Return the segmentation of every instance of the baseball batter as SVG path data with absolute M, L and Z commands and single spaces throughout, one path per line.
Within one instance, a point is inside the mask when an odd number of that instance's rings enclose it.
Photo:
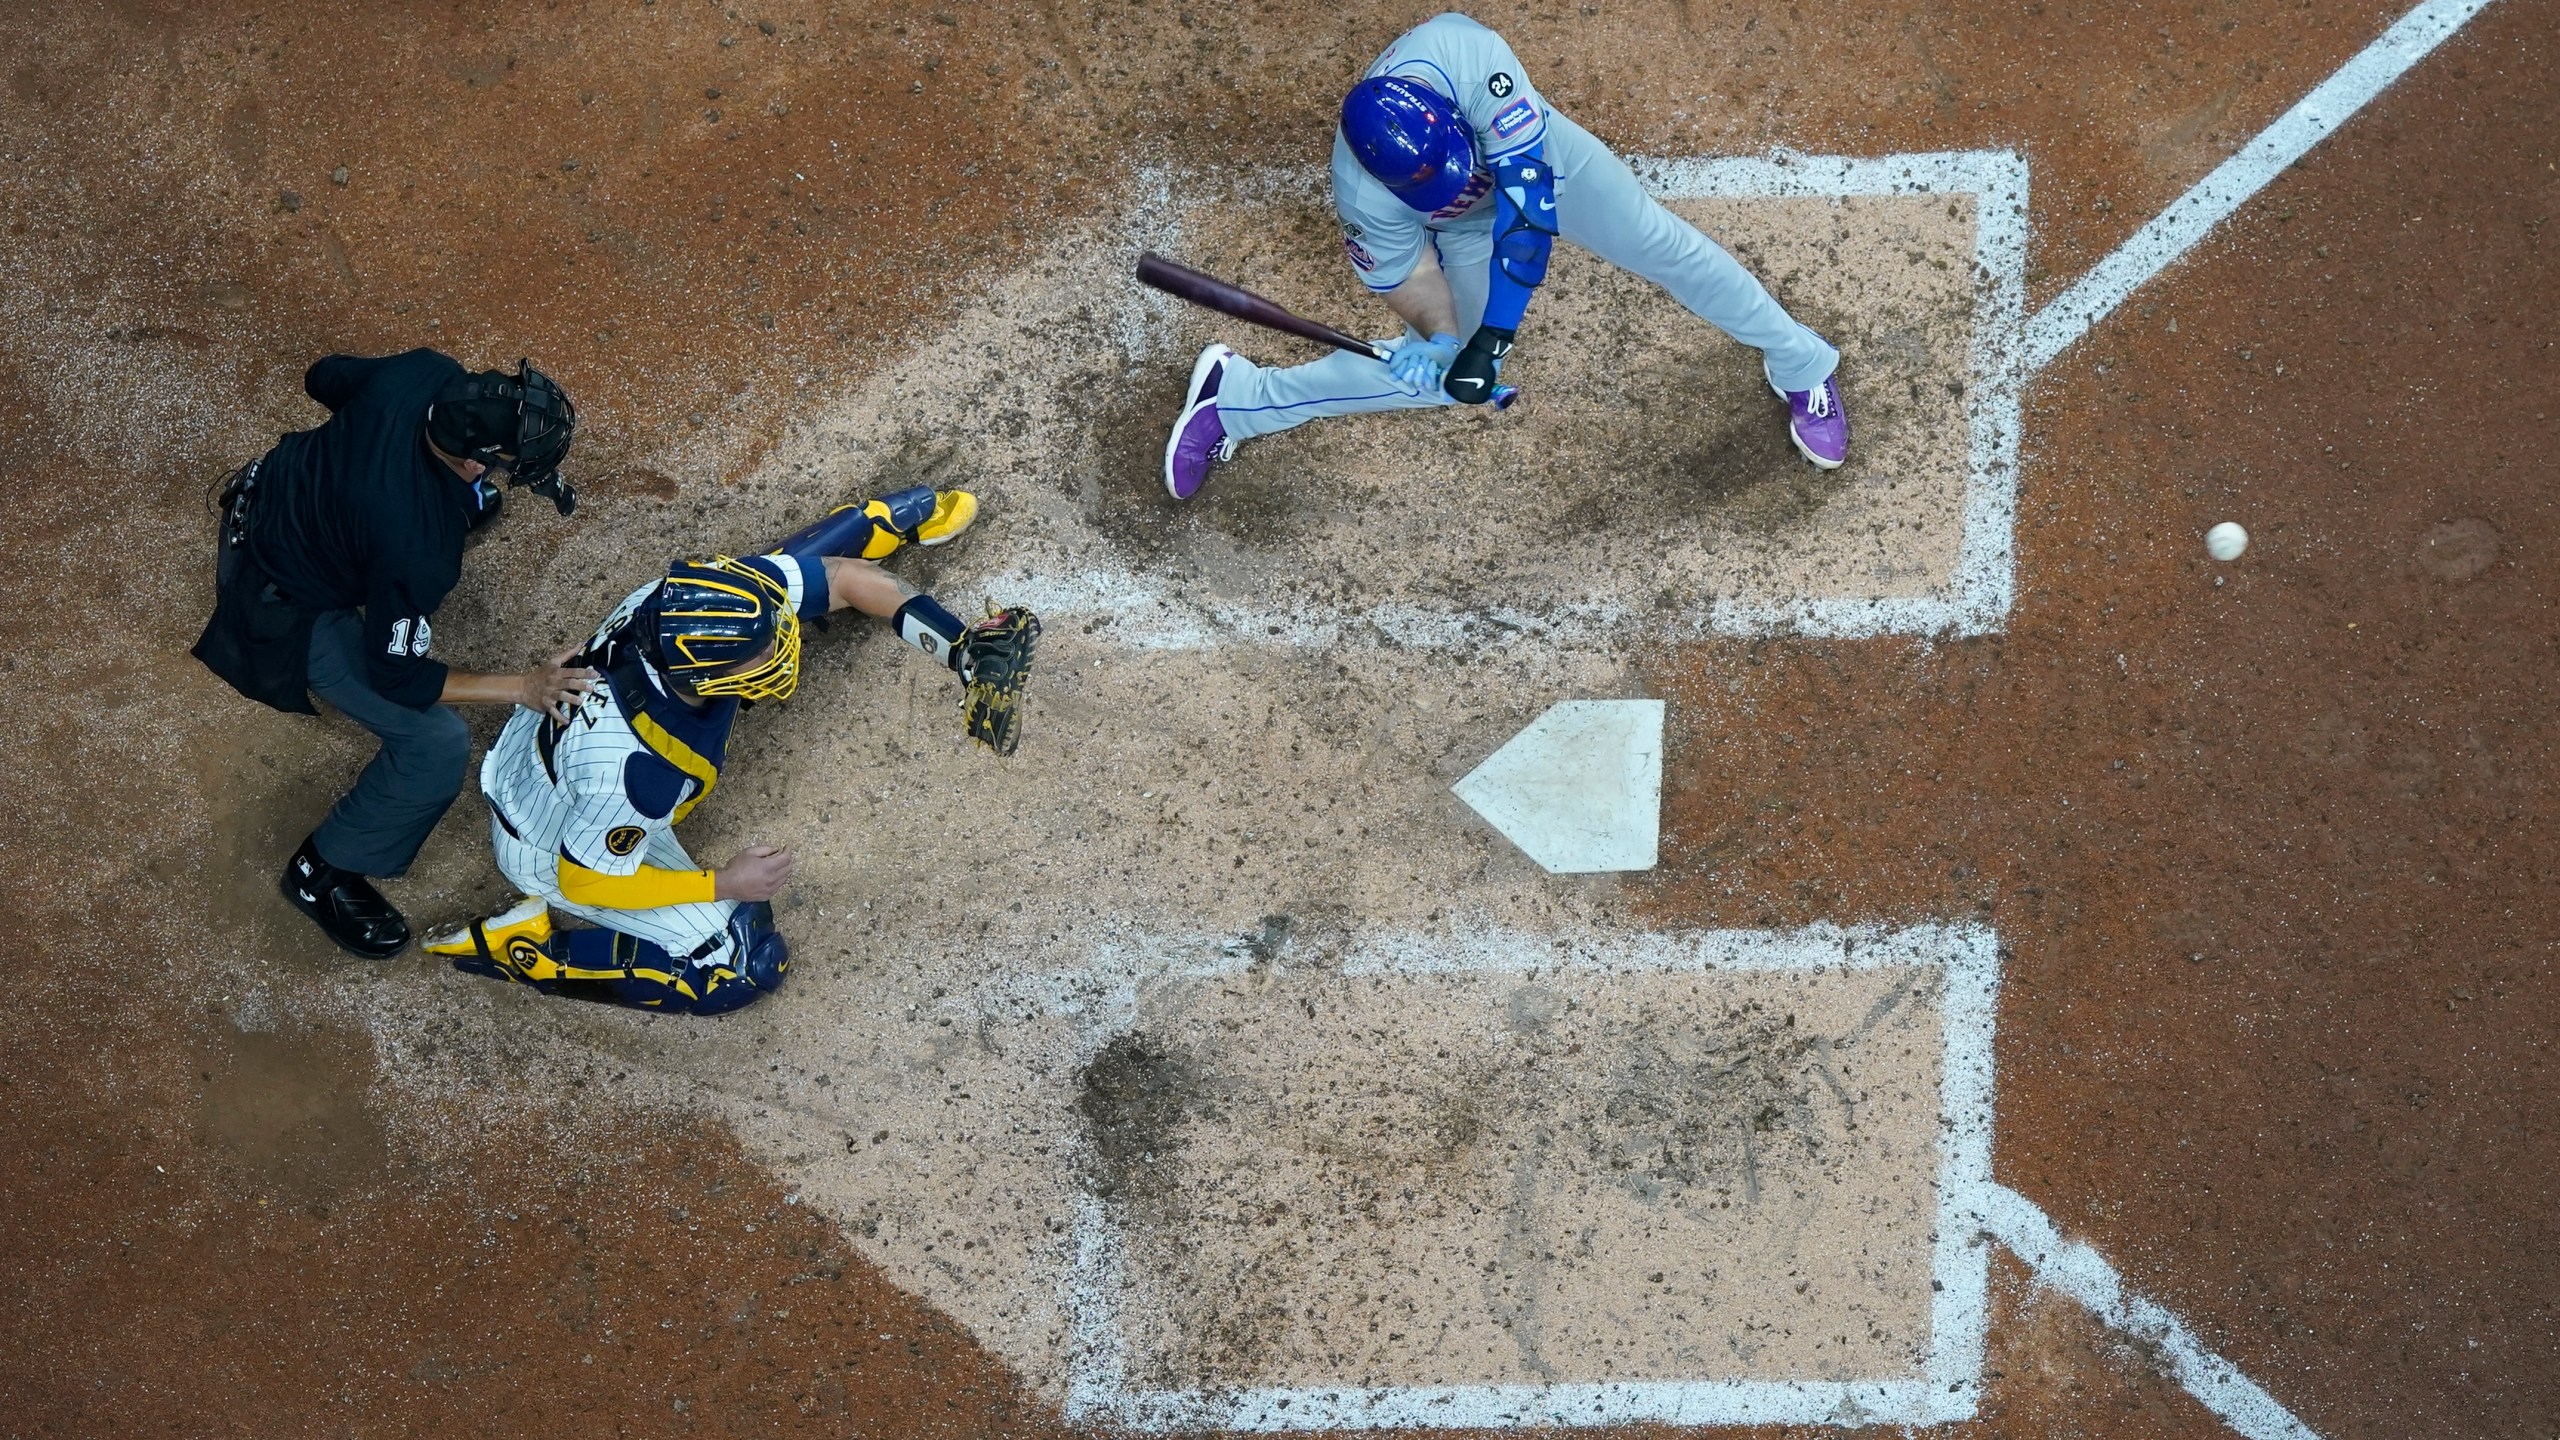
M 872 563 L 908 543 L 942 545 L 972 524 L 978 507 L 970 494 L 918 487 L 837 511 L 761 555 L 681 561 L 627 597 L 595 632 L 585 654 L 600 680 L 566 718 L 520 708 L 489 752 L 481 771 L 499 869 L 529 898 L 507 912 L 426 944 L 462 970 L 579 998 L 704 1015 L 735 1010 L 779 986 L 790 961 L 767 904 L 791 877 L 789 850 L 751 844 L 716 871 L 697 867 L 673 828 L 718 785 L 728 739 L 743 702 L 785 700 L 798 682 L 802 623 L 848 607 L 887 620 L 903 640 L 953 668 L 964 683 L 967 730 L 1005 754 L 1014 744 L 1014 711 L 1039 625 L 1026 609 L 1001 612 L 972 625 Z M 553 931 L 554 908 L 602 928 Z
M 1722 248 L 1646 194 L 1622 160 L 1541 96 L 1502 37 L 1465 15 L 1448 12 L 1414 27 L 1387 49 L 1346 96 L 1333 146 L 1330 178 L 1348 259 L 1364 283 L 1406 323 L 1387 363 L 1339 350 L 1299 367 L 1265 368 L 1216 343 L 1200 353 L 1166 451 L 1165 480 L 1176 499 L 1189 498 L 1240 442 L 1324 416 L 1489 401 L 1559 236 L 1658 284 L 1701 318 L 1763 354 L 1764 376 L 1788 406 L 1792 442 L 1816 467 L 1835 468 L 1847 457 L 1848 426 L 1834 379 L 1838 351 L 1794 318 Z

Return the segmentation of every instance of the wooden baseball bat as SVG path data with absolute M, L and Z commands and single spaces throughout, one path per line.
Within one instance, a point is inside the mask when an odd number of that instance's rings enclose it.
M 1251 291 L 1147 251 L 1137 262 L 1136 277 L 1141 283 L 1233 317 L 1384 362 L 1390 358 L 1386 350 L 1341 331 L 1300 316 Z
M 1141 283 L 1218 312 L 1386 363 L 1390 358 L 1388 350 L 1300 316 L 1248 290 L 1146 251 L 1137 262 L 1136 277 Z M 1490 402 L 1495 410 L 1507 410 L 1520 394 L 1515 386 L 1496 385 Z

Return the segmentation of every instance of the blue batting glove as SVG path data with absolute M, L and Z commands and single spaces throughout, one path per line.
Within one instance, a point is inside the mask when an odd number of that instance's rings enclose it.
M 1387 364 L 1393 377 L 1410 393 L 1420 395 L 1436 390 L 1459 352 L 1459 341 L 1454 335 L 1438 334 L 1426 339 L 1409 332 L 1391 347 Z

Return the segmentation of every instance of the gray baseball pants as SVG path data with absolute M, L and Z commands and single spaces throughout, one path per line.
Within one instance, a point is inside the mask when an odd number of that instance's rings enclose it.
M 1787 313 L 1762 284 L 1721 247 L 1647 194 L 1628 167 L 1595 137 L 1567 117 L 1551 110 L 1543 151 L 1556 176 L 1560 236 L 1622 269 L 1656 282 L 1693 313 L 1740 343 L 1762 351 L 1769 377 L 1786 390 L 1810 390 L 1837 369 L 1838 351 Z M 1437 386 L 1418 396 L 1402 388 L 1379 361 L 1336 349 L 1305 365 L 1271 369 L 1240 358 L 1229 363 L 1220 382 L 1217 414 L 1228 435 L 1240 440 L 1273 433 L 1319 417 L 1456 404 Z M 1489 203 L 1434 234 L 1434 247 L 1455 297 L 1461 341 L 1480 325 L 1488 291 L 1494 207 Z
M 430 832 L 459 793 L 465 777 L 470 745 L 468 725 L 456 711 L 442 704 L 418 710 L 382 697 L 367 681 L 361 615 L 352 609 L 321 613 L 314 621 L 308 654 L 310 692 L 381 739 L 382 747 L 312 836 L 318 855 L 331 866 L 375 877 L 396 877 L 406 872 Z

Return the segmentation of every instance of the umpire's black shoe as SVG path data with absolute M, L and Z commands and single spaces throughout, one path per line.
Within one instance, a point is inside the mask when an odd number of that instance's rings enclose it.
M 341 948 L 361 958 L 382 959 L 397 955 L 408 946 L 412 934 L 404 918 L 362 874 L 336 868 L 321 858 L 308 838 L 289 862 L 280 881 L 280 890 L 294 906 L 308 916 Z

